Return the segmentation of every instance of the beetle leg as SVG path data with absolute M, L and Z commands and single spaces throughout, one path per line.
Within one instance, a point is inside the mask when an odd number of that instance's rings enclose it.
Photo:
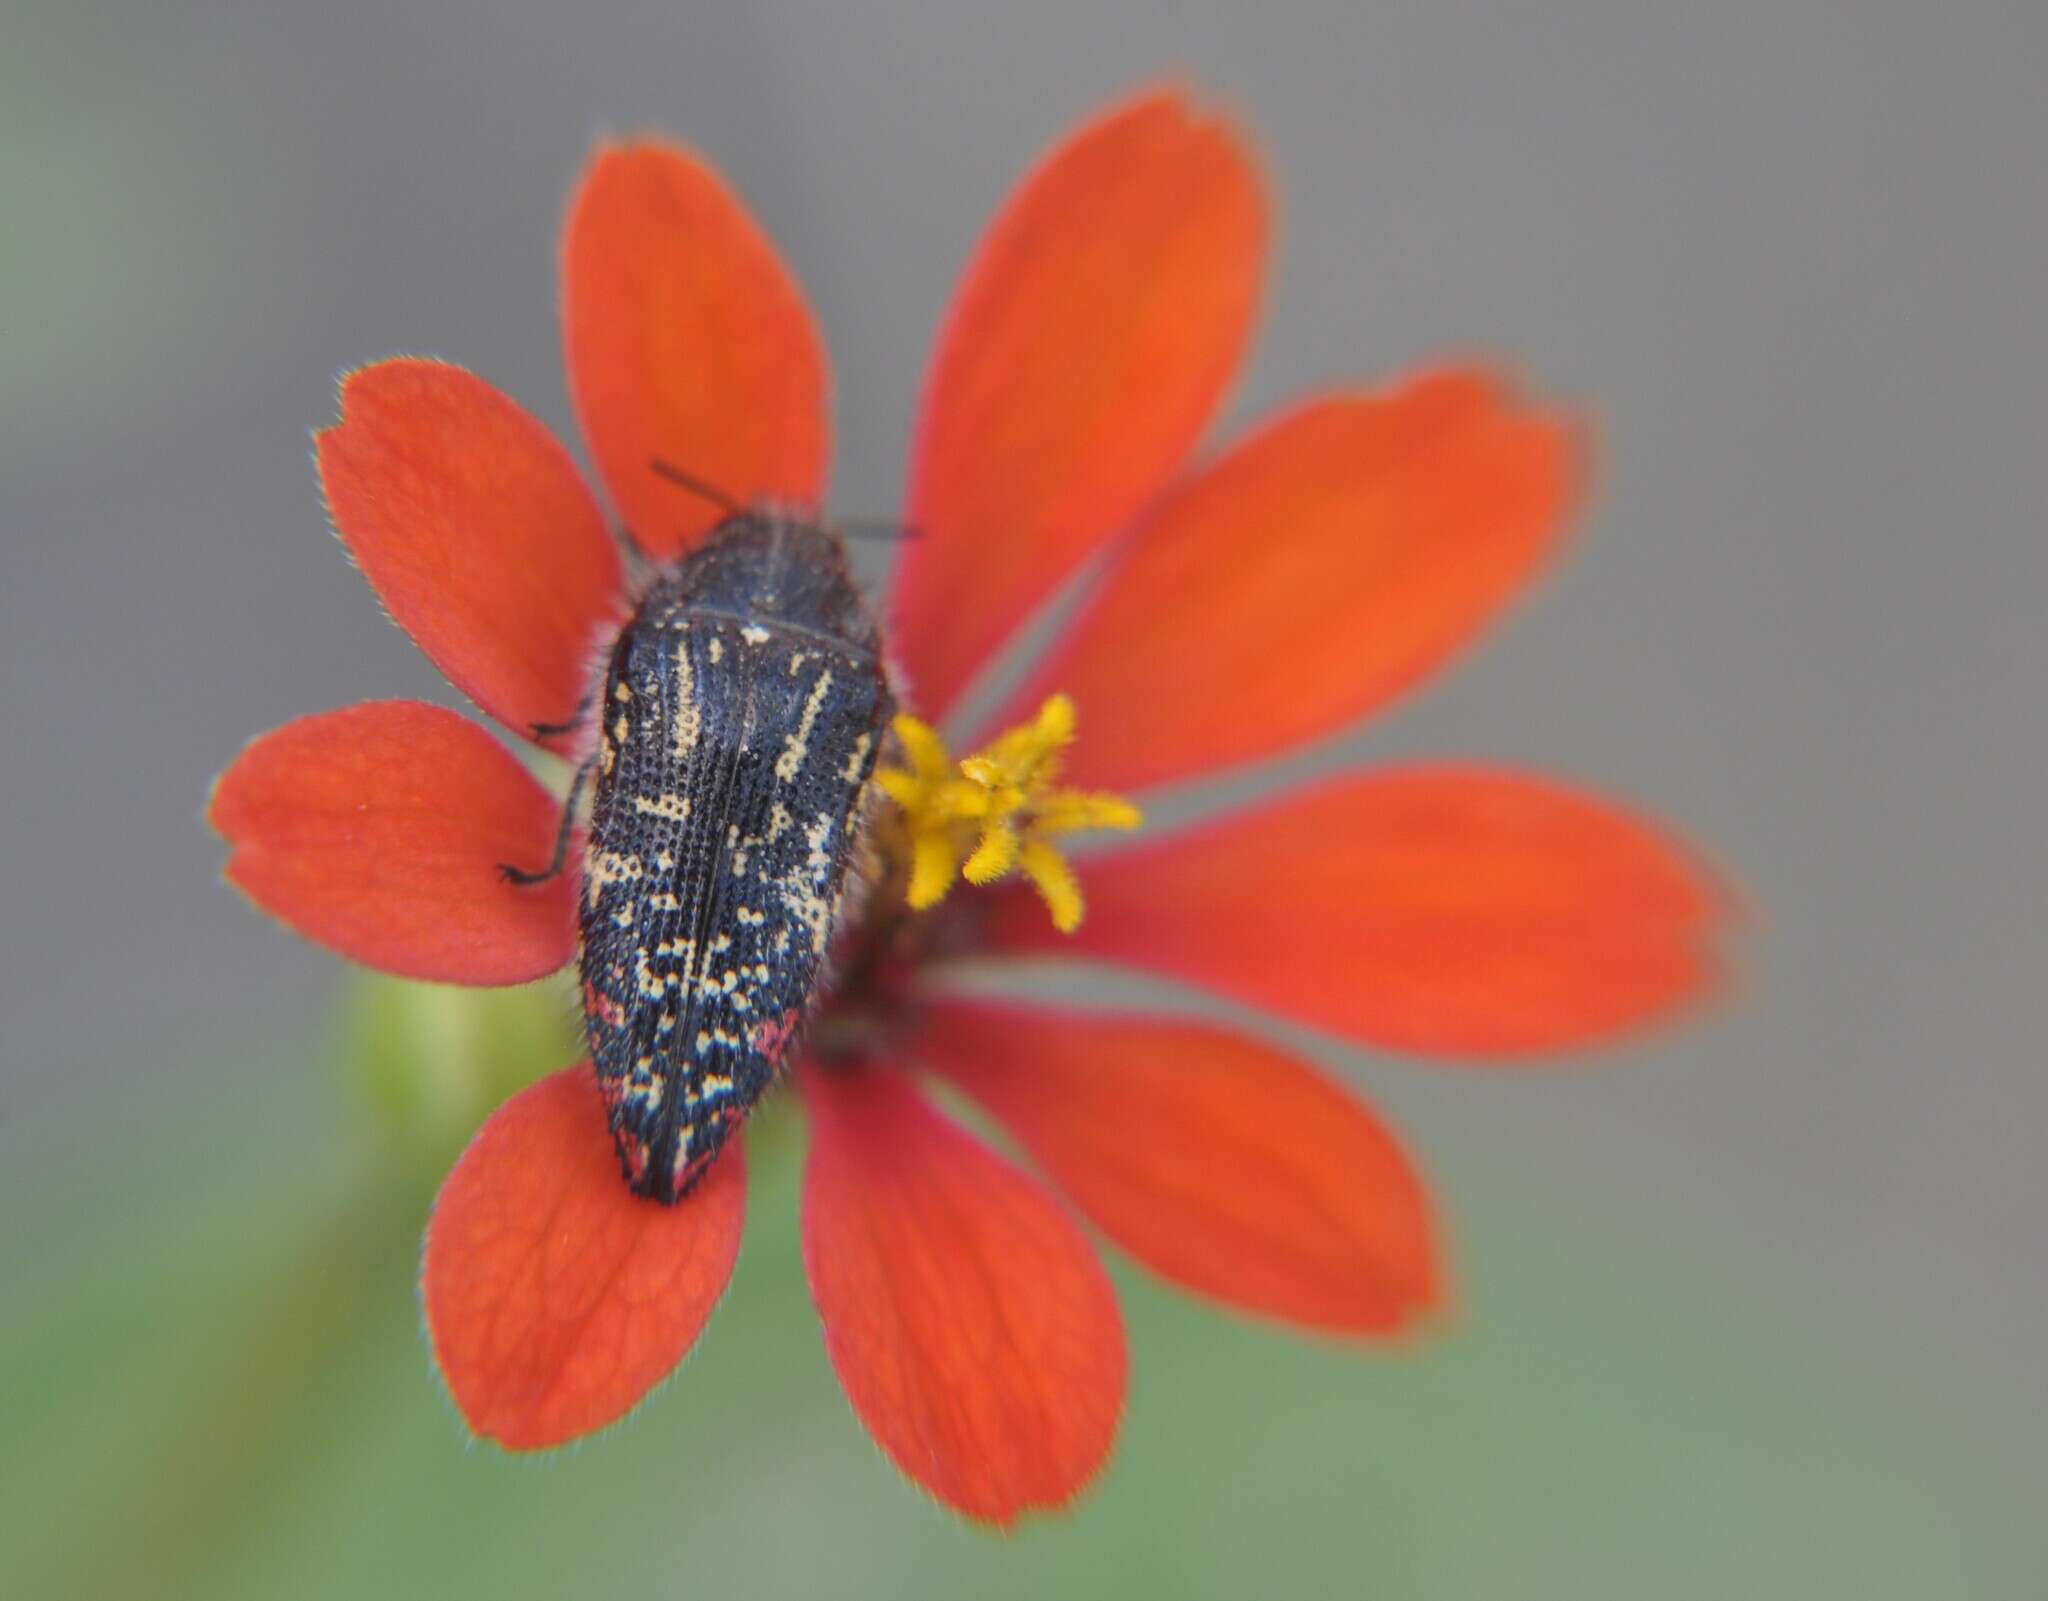
M 533 723 L 529 725 L 530 734 L 536 739 L 544 739 L 572 733 L 581 727 L 590 713 L 595 697 L 595 690 L 586 692 L 569 721 L 558 723 Z
M 551 861 L 548 867 L 538 872 L 525 871 L 509 864 L 499 863 L 500 872 L 507 881 L 522 886 L 543 882 L 557 875 L 564 866 L 573 829 L 577 804 L 581 791 L 595 764 L 594 756 L 580 765 L 576 771 L 566 798 Z

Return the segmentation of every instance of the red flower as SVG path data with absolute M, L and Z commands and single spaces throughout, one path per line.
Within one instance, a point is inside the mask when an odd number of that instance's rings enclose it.
M 1146 1266 L 1201 1295 L 1308 1328 L 1372 1336 L 1408 1328 L 1439 1302 L 1443 1271 L 1426 1191 L 1392 1132 L 1351 1093 L 1292 1055 L 1215 1024 L 972 1000 L 918 982 L 944 959 L 1062 949 L 1193 982 L 1352 1041 L 1483 1060 L 1592 1044 L 1664 1018 L 1710 985 L 1717 901 L 1701 870 L 1642 821 L 1561 785 L 1499 769 L 1433 764 L 1342 775 L 1255 808 L 1087 858 L 1087 915 L 1069 939 L 1018 881 L 893 919 L 925 930 L 872 989 L 855 961 L 813 1039 L 861 1006 L 859 1044 L 796 1070 L 812 1126 L 802 1218 L 805 1260 L 830 1355 L 861 1418 L 902 1470 L 954 1508 L 995 1522 L 1070 1499 L 1107 1458 L 1122 1404 L 1127 1357 L 1113 1290 L 1071 1207 Z M 1021 622 L 1087 559 L 1108 552 L 1103 581 L 1000 722 L 1078 705 L 1088 736 L 1064 754 L 1068 781 L 1137 791 L 1287 751 L 1344 727 L 1424 679 L 1491 621 L 1551 552 L 1576 491 L 1573 429 L 1479 368 L 1441 370 L 1386 390 L 1319 394 L 1200 467 L 1187 464 L 1245 351 L 1263 271 L 1267 207 L 1239 134 L 1169 91 L 1124 104 L 1067 140 L 1022 185 L 981 245 L 943 330 L 919 420 L 891 633 L 906 701 L 936 723 Z M 556 1445 L 623 1416 L 690 1348 L 728 1279 L 743 1228 L 744 1160 L 736 1143 L 683 1204 L 663 1208 L 627 1192 L 587 1062 L 538 1083 L 495 1113 L 445 1184 L 427 1236 L 423 1291 L 436 1357 L 470 1426 L 513 1449 Z M 683 150 L 643 142 L 601 151 L 572 204 L 564 258 L 567 373 L 600 476 L 633 539 L 661 560 L 690 550 L 719 516 L 653 473 L 664 456 L 742 498 L 820 504 L 827 450 L 825 353 L 802 295 L 770 244 L 714 172 Z M 576 875 L 517 888 L 497 866 L 547 859 L 560 803 L 473 723 L 427 705 L 381 702 L 303 720 L 255 742 L 218 784 L 210 817 L 233 847 L 227 875 L 262 907 L 355 960 L 414 978 L 497 985 L 549 974 L 573 958 Z M 561 446 L 517 404 L 460 368 L 398 359 L 351 374 L 318 460 L 335 524 L 386 606 L 457 685 L 516 734 L 567 719 L 632 600 L 604 515 Z M 1026 832 L 994 853 L 1031 871 L 1066 925 L 1081 913 L 1072 870 Z M 934 1108 L 926 1076 L 962 1091 L 1014 1140 L 1036 1177 Z

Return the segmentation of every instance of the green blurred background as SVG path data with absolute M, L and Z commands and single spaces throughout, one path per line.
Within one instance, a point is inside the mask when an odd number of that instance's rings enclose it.
M 2038 1597 L 2048 1592 L 2048 1262 L 2038 995 L 2048 942 L 2040 688 L 2048 679 L 2048 314 L 2048 13 L 2034 3 L 1479 4 L 1059 5 L 295 4 L 12 0 L 0 34 L 0 885 L 0 1596 L 1351 1595 L 1398 1598 Z M 1373 728 L 1231 790 L 1390 752 L 1496 756 L 1569 774 L 1656 810 L 1717 854 L 1753 903 L 1732 994 L 1701 1024 L 1558 1074 L 1440 1073 L 1305 1041 L 1401 1124 L 1447 1205 L 1458 1315 L 1423 1347 L 1357 1351 L 1242 1324 L 1124 1274 L 1135 1375 L 1119 1456 L 1076 1513 L 994 1538 L 959 1525 L 897 1479 L 857 1427 L 824 1361 L 795 1250 L 796 1119 L 770 1112 L 754 1137 L 752 1224 L 734 1287 L 686 1369 L 622 1429 L 540 1461 L 469 1446 L 426 1358 L 413 1282 L 425 1202 L 491 1100 L 573 1050 L 569 999 L 549 988 L 479 998 L 363 978 L 267 925 L 214 881 L 220 852 L 196 820 L 206 782 L 254 732 L 345 700 L 450 693 L 387 624 L 325 530 L 306 457 L 341 368 L 403 349 L 465 361 L 571 436 L 553 322 L 555 232 L 568 183 L 599 133 L 654 125 L 706 148 L 779 236 L 818 306 L 836 355 L 839 507 L 889 511 L 931 325 L 984 217 L 1033 151 L 1103 99 L 1172 66 L 1237 107 L 1261 136 L 1282 195 L 1282 253 L 1232 428 L 1312 384 L 1384 374 L 1446 351 L 1491 350 L 1598 418 L 1602 488 L 1571 562 L 1474 662 Z

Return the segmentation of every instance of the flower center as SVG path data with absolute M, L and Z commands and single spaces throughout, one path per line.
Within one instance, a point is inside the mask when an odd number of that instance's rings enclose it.
M 1073 701 L 1056 694 L 1031 718 L 957 763 L 937 731 L 917 718 L 899 715 L 892 724 L 903 764 L 879 767 L 873 780 L 892 803 L 874 820 L 873 893 L 840 949 L 832 994 L 810 1033 L 813 1060 L 828 1068 L 889 1050 L 914 1011 L 915 975 L 929 964 L 972 954 L 978 945 L 978 918 L 964 905 L 932 913 L 961 880 L 983 886 L 1017 871 L 1031 879 L 1061 932 L 1078 928 L 1085 909 L 1076 874 L 1056 842 L 1063 835 L 1099 828 L 1132 829 L 1142 824 L 1141 810 L 1123 797 L 1060 787 L 1062 754 L 1076 734 Z
M 1132 830 L 1143 822 L 1140 809 L 1121 796 L 1059 787 L 1062 755 L 1077 731 L 1074 703 L 1064 694 L 1048 697 L 1034 718 L 1007 731 L 982 750 L 955 763 L 938 731 L 915 717 L 899 715 L 893 725 L 908 767 L 883 767 L 875 782 L 896 803 L 899 828 L 884 831 L 884 849 L 894 845 L 906 870 L 908 906 L 921 911 L 939 904 L 961 878 L 974 885 L 990 884 L 1013 872 L 1021 872 L 1036 886 L 1060 932 L 1071 933 L 1081 924 L 1085 907 L 1076 875 L 1055 841 L 1063 835 L 1094 829 Z

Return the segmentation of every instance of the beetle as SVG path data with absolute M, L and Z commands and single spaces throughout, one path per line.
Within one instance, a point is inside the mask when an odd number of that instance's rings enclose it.
M 833 528 L 770 508 L 744 508 L 722 500 L 729 512 L 700 547 L 656 576 L 611 650 L 600 696 L 585 713 L 598 721 L 597 744 L 571 791 L 553 865 L 541 874 L 504 869 L 515 882 L 535 882 L 562 867 L 579 789 L 594 768 L 578 944 L 585 1031 L 623 1170 L 634 1192 L 670 1204 L 686 1195 L 775 1078 L 821 984 L 864 826 L 868 784 L 894 704 L 878 628 L 851 576 L 845 543 Z

